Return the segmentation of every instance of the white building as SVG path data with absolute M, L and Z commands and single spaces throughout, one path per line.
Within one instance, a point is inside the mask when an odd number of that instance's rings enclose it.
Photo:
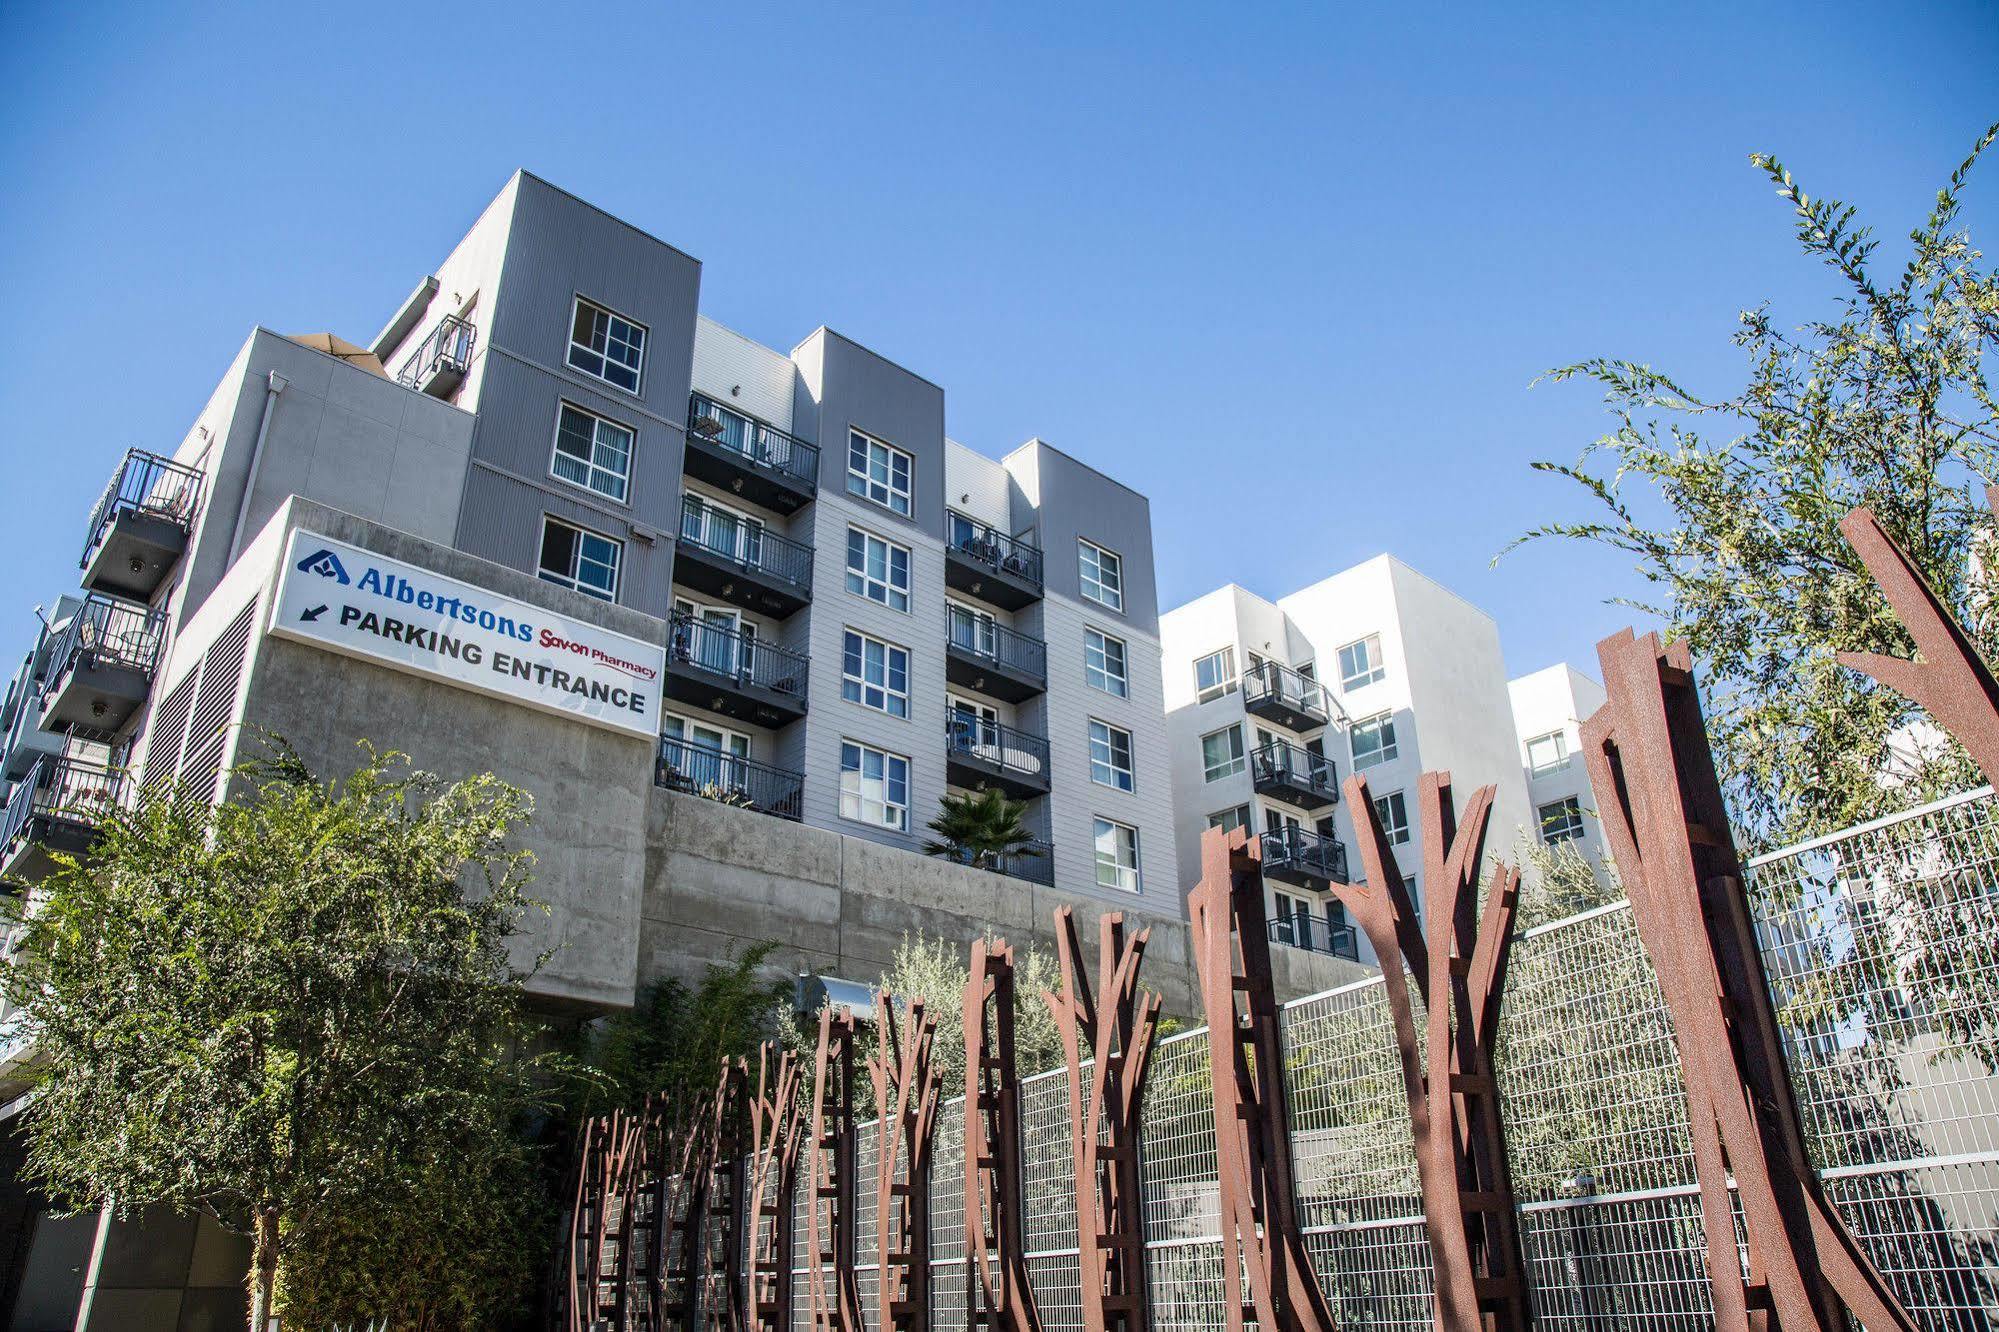
M 1339 786 L 1355 770 L 1365 775 L 1418 902 L 1421 898 L 1419 775 L 1426 770 L 1449 771 L 1460 803 L 1480 784 L 1498 787 L 1487 851 L 1506 855 L 1531 816 L 1496 624 L 1482 611 L 1392 556 L 1382 555 L 1273 602 L 1231 583 L 1169 612 L 1161 618 L 1164 686 L 1181 870 L 1190 880 L 1199 874 L 1201 836 L 1209 826 L 1246 824 L 1263 832 L 1273 936 L 1280 943 L 1372 959 L 1364 939 L 1356 939 L 1326 884 L 1347 874 L 1354 829 Z
M 1573 842 L 1600 872 L 1606 855 L 1602 827 L 1594 807 L 1587 771 L 1580 757 L 1580 724 L 1605 702 L 1604 686 L 1562 662 L 1507 683 L 1537 835 L 1545 845 Z

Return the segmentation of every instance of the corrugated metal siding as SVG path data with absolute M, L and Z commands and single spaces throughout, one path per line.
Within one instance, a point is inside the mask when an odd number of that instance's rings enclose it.
M 802 434 L 793 427 L 794 384 L 797 369 L 789 358 L 705 317 L 698 319 L 694 332 L 692 388 L 726 405 L 750 415 L 791 434 Z

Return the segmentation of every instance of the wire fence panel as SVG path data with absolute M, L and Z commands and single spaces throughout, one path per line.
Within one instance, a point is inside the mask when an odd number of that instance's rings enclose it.
M 1811 1147 L 1830 1199 L 1926 1332 L 1967 1332 L 1999 1326 L 1999 846 L 1999 799 L 1983 790 L 1750 861 L 1747 886 Z M 1538 1319 L 1558 1332 L 1701 1332 L 1712 1327 L 1705 1239 L 1672 1027 L 1627 906 L 1617 902 L 1524 931 L 1514 946 L 1496 1061 L 1526 1264 Z M 1284 1006 L 1282 1032 L 1301 1219 L 1314 1264 L 1341 1328 L 1421 1332 L 1432 1325 L 1430 1262 L 1400 1069 L 1381 983 L 1373 978 Z M 1154 1055 L 1141 1132 L 1151 1324 L 1164 1332 L 1205 1332 L 1225 1326 L 1208 1033 L 1199 1028 L 1163 1039 Z M 1028 1268 L 1050 1332 L 1081 1328 L 1067 1076 L 1060 1068 L 1021 1081 Z M 965 1323 L 962 1097 L 940 1110 L 931 1189 L 933 1326 Z M 857 1249 L 869 1323 L 875 1318 L 872 1125 L 861 1126 Z M 803 1271 L 798 1272 L 795 1326 L 808 1325 Z

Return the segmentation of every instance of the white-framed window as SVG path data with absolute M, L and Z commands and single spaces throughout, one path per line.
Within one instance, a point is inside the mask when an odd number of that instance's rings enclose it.
M 1357 771 L 1394 759 L 1399 752 L 1392 713 L 1385 712 L 1372 717 L 1354 722 L 1350 729 L 1350 740 L 1353 765 Z
M 1242 772 L 1246 766 L 1241 725 L 1232 725 L 1203 736 L 1201 742 L 1205 781 L 1212 782 Z
M 901 516 L 910 516 L 912 511 L 912 488 L 913 458 L 911 454 L 854 429 L 850 429 L 847 489 L 849 493 L 880 505 Z
M 1410 830 L 1404 792 L 1398 790 L 1374 797 L 1375 812 L 1384 833 L 1392 844 L 1404 844 L 1410 840 Z
M 1194 664 L 1198 702 L 1204 703 L 1236 690 L 1238 686 L 1233 646 L 1229 646 L 1198 659 Z
M 1085 597 L 1120 613 L 1123 605 L 1121 556 L 1079 537 L 1079 561 L 1081 593 Z
M 899 831 L 907 831 L 909 826 L 909 759 L 852 741 L 843 741 L 841 749 L 840 812 L 842 818 Z
M 751 743 L 748 735 L 667 712 L 661 722 L 662 744 L 660 756 L 666 769 L 689 788 L 698 791 L 708 787 L 733 788 L 741 784 L 743 769 L 740 761 L 750 757 Z
M 1528 740 L 1526 746 L 1529 767 L 1532 775 L 1539 776 L 1564 769 L 1568 766 L 1569 754 L 1565 731 L 1557 730 Z
M 842 694 L 845 699 L 899 718 L 907 718 L 909 714 L 909 655 L 906 649 L 847 628 L 843 637 L 843 661 Z
M 1095 783 L 1126 792 L 1134 791 L 1134 773 L 1131 732 L 1094 719 L 1089 720 L 1090 771 L 1091 780 Z
M 1208 816 L 1207 827 L 1218 828 L 1228 831 L 1249 826 L 1251 821 L 1251 810 L 1247 803 L 1212 813 Z
M 681 539 L 750 567 L 760 566 L 766 524 L 763 520 L 690 491 L 683 496 L 681 531 Z
M 1085 655 L 1086 683 L 1091 687 L 1116 697 L 1129 697 L 1127 646 L 1123 640 L 1086 626 L 1085 631 Z
M 735 607 L 699 604 L 684 595 L 675 595 L 672 600 L 672 609 L 679 622 L 675 632 L 675 652 L 684 653 L 687 661 L 718 674 L 733 675 L 754 669 L 758 631 L 756 623 L 747 619 Z
M 900 611 L 907 612 L 909 608 L 911 554 L 909 548 L 885 540 L 861 529 L 849 526 L 847 542 L 846 584 L 848 590 Z
M 552 476 L 622 503 L 627 499 L 635 437 L 633 429 L 566 402 L 561 402 L 550 470 Z
M 1097 816 L 1094 821 L 1094 839 L 1096 879 L 1099 886 L 1134 893 L 1140 891 L 1137 828 Z
M 538 561 L 538 575 L 544 580 L 608 601 L 616 600 L 623 549 L 622 542 L 545 515 L 542 530 Z
M 1342 691 L 1351 691 L 1384 678 L 1385 672 L 1378 634 L 1371 634 L 1339 648 L 1338 655 Z
M 1552 845 L 1582 837 L 1584 832 L 1583 816 L 1578 797 L 1570 796 L 1539 806 L 1537 810 L 1541 839 L 1545 844 Z
M 999 654 L 997 621 L 990 613 L 947 598 L 947 612 L 950 644 L 989 658 L 996 658 Z
M 642 325 L 579 296 L 575 303 L 567 362 L 570 367 L 633 394 L 640 392 L 647 329 Z

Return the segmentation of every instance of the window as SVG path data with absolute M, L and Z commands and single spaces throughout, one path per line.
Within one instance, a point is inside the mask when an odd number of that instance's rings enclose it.
M 629 428 L 564 402 L 560 406 L 557 429 L 550 469 L 554 477 L 621 502 L 626 501 L 635 433 Z
M 842 694 L 845 699 L 896 717 L 906 718 L 909 714 L 908 672 L 909 662 L 907 650 L 847 629 L 844 634 Z
M 1245 804 L 1210 814 L 1208 818 L 1208 827 L 1213 828 L 1222 828 L 1225 832 L 1249 826 L 1251 819 L 1251 811 L 1249 806 Z
M 1196 661 L 1194 665 L 1197 689 L 1197 701 L 1204 703 L 1234 691 L 1237 687 L 1235 672 L 1233 647 L 1226 647 Z
M 1404 792 L 1396 791 L 1375 798 L 1373 802 L 1377 819 L 1389 841 L 1394 844 L 1408 843 L 1410 835 Z
M 866 499 L 905 517 L 912 513 L 912 455 L 855 430 L 850 430 L 850 441 L 847 489 L 849 493 Z
M 1379 635 L 1370 635 L 1338 649 L 1338 657 L 1342 691 L 1351 691 L 1384 678 L 1385 672 L 1382 662 Z
M 1526 747 L 1529 767 L 1532 775 L 1539 776 L 1566 768 L 1569 757 L 1565 732 L 1559 730 L 1528 740 Z
M 1121 557 L 1084 539 L 1079 539 L 1081 590 L 1083 596 L 1116 611 L 1123 611 Z
M 647 329 L 638 324 L 579 297 L 576 302 L 568 358 L 568 366 L 634 394 L 639 392 Z
M 1398 753 L 1397 739 L 1392 714 L 1384 713 L 1365 720 L 1355 722 L 1350 729 L 1351 750 L 1354 767 L 1358 770 L 1394 759 Z
M 1205 781 L 1212 782 L 1243 771 L 1245 766 L 1242 731 L 1240 725 L 1233 725 L 1201 737 Z
M 1090 767 L 1091 780 L 1098 784 L 1129 792 L 1134 791 L 1134 779 L 1131 734 L 1127 731 L 1093 719 L 1089 723 Z
M 1584 832 L 1583 817 L 1578 798 L 1571 796 L 1537 807 L 1542 842 L 1551 845 L 1580 838 Z
M 876 826 L 907 832 L 909 817 L 909 762 L 907 758 L 844 740 L 841 747 L 840 817 Z
M 689 492 L 683 497 L 681 540 L 753 568 L 760 566 L 765 524 L 761 519 L 734 510 Z
M 988 658 L 997 658 L 999 654 L 997 623 L 989 613 L 951 601 L 947 605 L 950 644 Z
M 623 543 L 545 516 L 539 556 L 539 575 L 542 579 L 608 601 L 616 599 Z
M 660 754 L 665 769 L 686 789 L 702 792 L 711 787 L 732 790 L 743 783 L 744 769 L 739 761 L 750 757 L 750 740 L 746 735 L 668 713 L 662 719 L 662 744 Z
M 910 550 L 850 526 L 848 533 L 846 585 L 848 590 L 900 611 L 909 611 L 910 565 Z
M 1103 692 L 1121 698 L 1128 697 L 1128 675 L 1126 645 L 1122 640 L 1086 626 L 1085 633 L 1086 684 Z
M 1094 822 L 1096 878 L 1098 886 L 1136 893 L 1140 887 L 1138 860 L 1138 833 L 1135 828 L 1098 817 Z

